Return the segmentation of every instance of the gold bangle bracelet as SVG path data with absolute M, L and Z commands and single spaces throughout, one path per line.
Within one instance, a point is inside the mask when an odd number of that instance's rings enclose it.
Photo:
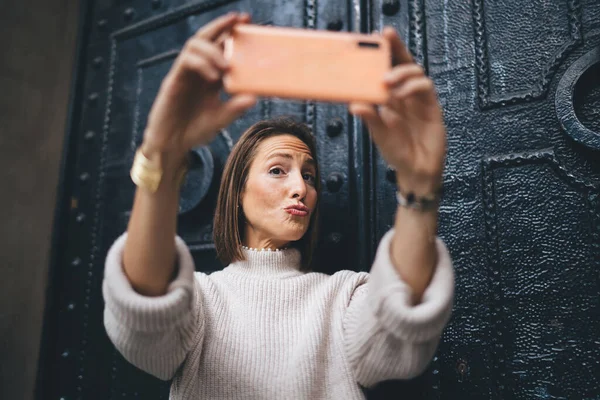
M 152 193 L 156 192 L 163 177 L 163 172 L 162 168 L 154 163 L 145 156 L 139 147 L 135 155 L 130 174 L 132 180 L 136 186 L 146 189 Z M 184 163 L 180 168 L 175 176 L 178 187 L 182 186 L 187 170 L 187 163 Z

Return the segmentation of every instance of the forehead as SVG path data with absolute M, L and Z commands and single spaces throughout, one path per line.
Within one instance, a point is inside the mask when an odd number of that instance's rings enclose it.
M 293 156 L 303 156 L 312 160 L 312 155 L 308 146 L 301 140 L 293 135 L 285 134 L 281 134 L 264 139 L 259 145 L 257 151 L 257 157 L 266 158 L 275 153 L 289 153 Z

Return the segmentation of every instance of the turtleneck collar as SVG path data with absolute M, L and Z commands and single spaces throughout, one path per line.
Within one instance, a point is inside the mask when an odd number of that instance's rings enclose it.
M 276 251 L 250 249 L 242 248 L 242 251 L 246 259 L 232 263 L 226 268 L 228 271 L 250 276 L 261 278 L 286 278 L 305 274 L 300 270 L 301 266 L 301 255 L 299 250 L 292 248 Z

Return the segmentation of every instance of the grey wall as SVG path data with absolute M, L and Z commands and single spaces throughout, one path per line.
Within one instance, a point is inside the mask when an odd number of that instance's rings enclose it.
M 59 171 L 67 114 L 67 109 L 75 47 L 79 5 L 77 0 L 14 0 L 7 4 L 3 2 L 0 14 L 0 277 L 0 386 L 0 399 L 32 399 L 34 389 L 43 313 L 51 237 Z

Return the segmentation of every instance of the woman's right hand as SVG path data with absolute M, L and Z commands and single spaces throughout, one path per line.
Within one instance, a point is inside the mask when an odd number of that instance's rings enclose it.
M 256 103 L 256 97 L 249 95 L 237 95 L 225 102 L 221 101 L 219 94 L 223 86 L 222 77 L 227 68 L 227 63 L 223 54 L 223 41 L 236 23 L 249 23 L 250 17 L 246 14 L 231 13 L 214 20 L 200 29 L 189 39 L 176 59 L 171 69 L 164 79 L 151 109 L 144 135 L 143 152 L 167 154 L 175 158 L 183 158 L 190 148 L 210 143 L 214 138 L 220 129 L 224 128 Z

